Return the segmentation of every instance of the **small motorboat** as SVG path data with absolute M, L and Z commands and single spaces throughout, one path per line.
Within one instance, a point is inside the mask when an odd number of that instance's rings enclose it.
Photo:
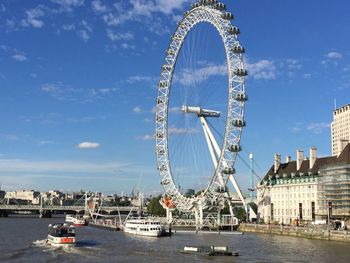
M 222 247 L 218 246 L 195 246 L 197 247 L 191 246 L 185 246 L 181 253 L 192 254 L 200 255 L 215 256 L 238 256 L 239 254 L 238 252 L 234 251 L 228 247 L 226 246 Z
M 87 221 L 84 217 L 80 217 L 71 215 L 66 215 L 66 217 L 65 221 L 74 225 L 75 226 L 83 226 L 87 225 Z
M 59 223 L 60 224 L 50 224 L 48 230 L 48 232 L 47 243 L 53 246 L 75 245 L 76 240 L 75 237 L 75 229 L 73 225 Z

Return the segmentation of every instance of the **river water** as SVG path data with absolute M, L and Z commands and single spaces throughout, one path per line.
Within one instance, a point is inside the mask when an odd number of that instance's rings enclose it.
M 350 244 L 324 241 L 312 240 L 290 237 L 259 234 L 229 235 L 177 233 L 171 237 L 151 238 L 134 236 L 129 234 L 88 227 L 76 227 L 77 246 L 69 248 L 53 248 L 45 244 L 48 224 L 64 222 L 64 218 L 39 219 L 32 217 L 10 217 L 8 218 L 0 218 L 0 263 L 14 262 L 36 263 L 45 262 L 67 262 L 77 263 L 86 262 L 90 263 L 97 262 L 107 263 L 112 262 L 239 262 L 332 262 L 336 263 L 345 262 L 350 262 Z M 214 257 L 183 254 L 179 252 L 185 245 L 204 245 L 231 246 L 240 253 L 239 257 Z

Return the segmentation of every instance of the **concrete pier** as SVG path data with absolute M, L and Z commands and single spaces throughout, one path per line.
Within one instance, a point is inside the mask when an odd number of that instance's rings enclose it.
M 281 235 L 297 237 L 313 239 L 322 240 L 334 241 L 349 242 L 350 244 L 350 231 L 344 230 L 334 230 L 318 228 L 314 226 L 306 227 L 298 227 L 278 225 L 269 225 L 247 224 L 241 224 L 239 227 L 239 231 L 246 232 L 258 233 L 269 234 Z

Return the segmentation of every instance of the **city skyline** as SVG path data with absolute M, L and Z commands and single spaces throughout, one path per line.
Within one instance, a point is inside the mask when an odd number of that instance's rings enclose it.
M 60 189 L 67 191 L 86 189 L 110 193 L 128 192 L 135 186 L 146 193 L 161 192 L 155 158 L 153 109 L 157 93 L 156 89 L 162 61 L 170 38 L 180 17 L 193 1 L 182 0 L 164 1 L 159 0 L 149 1 L 136 0 L 117 1 L 52 0 L 48 1 L 1 1 L 0 6 L 0 84 L 1 88 L 0 169 L 0 183 L 4 189 L 37 188 L 41 190 Z M 243 133 L 242 144 L 247 151 L 241 154 L 248 162 L 248 153 L 253 152 L 257 166 L 256 171 L 262 178 L 273 162 L 273 155 L 276 151 L 284 156 L 291 155 L 295 160 L 295 151 L 300 148 L 307 152 L 310 146 L 317 146 L 319 156 L 331 156 L 331 143 L 330 126 L 335 99 L 339 107 L 349 103 L 350 75 L 349 50 L 347 46 L 350 4 L 341 0 L 332 5 L 313 0 L 308 2 L 271 0 L 267 3 L 256 1 L 223 1 L 236 17 L 233 23 L 241 29 L 240 41 L 246 49 L 245 63 L 249 73 L 246 87 L 249 98 L 246 109 L 247 126 Z M 237 178 L 242 188 L 247 189 L 250 181 L 248 168 L 238 162 L 237 169 Z M 204 69 L 218 76 L 217 65 L 205 65 Z

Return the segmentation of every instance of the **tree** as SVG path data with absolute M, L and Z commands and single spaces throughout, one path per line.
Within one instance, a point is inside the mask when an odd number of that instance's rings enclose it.
M 147 207 L 148 212 L 152 215 L 159 216 L 164 216 L 166 215 L 166 211 L 160 203 L 161 196 L 159 196 L 151 199 Z
M 246 212 L 244 208 L 242 207 L 234 207 L 233 210 L 234 214 L 239 220 L 240 221 L 245 221 L 246 219 Z

